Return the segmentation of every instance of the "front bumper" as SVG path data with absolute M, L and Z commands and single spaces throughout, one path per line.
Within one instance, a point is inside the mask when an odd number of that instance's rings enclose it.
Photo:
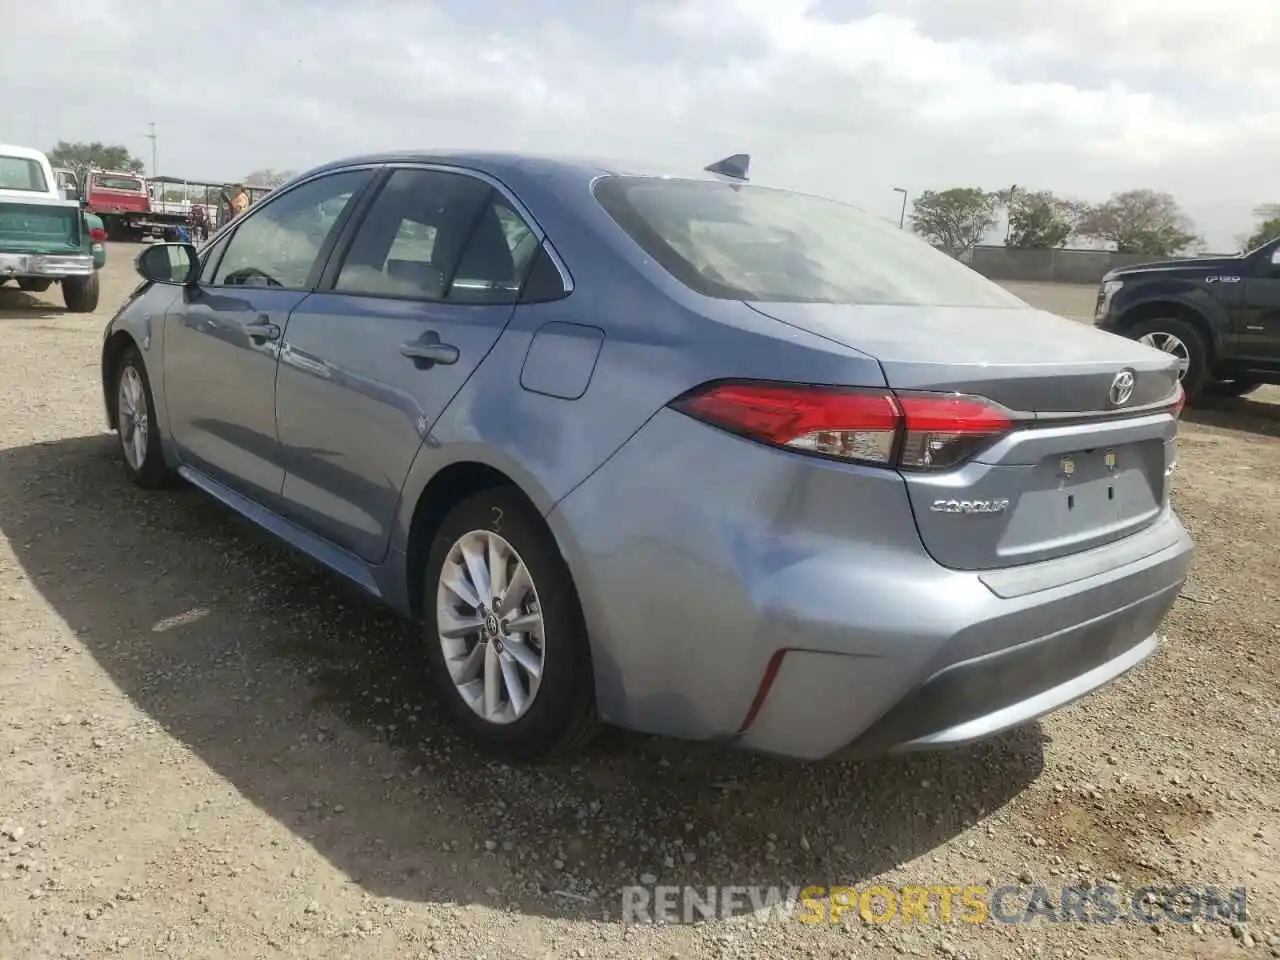
M 795 456 L 723 434 L 664 410 L 547 516 L 570 564 L 591 635 L 598 706 L 605 720 L 645 732 L 701 740 L 724 740 L 745 748 L 811 760 L 948 746 L 983 738 L 1057 709 L 1125 672 L 1158 649 L 1157 631 L 1187 575 L 1194 544 L 1172 511 L 1128 539 L 1063 558 L 1003 570 L 958 572 L 938 565 L 921 546 L 902 479 L 894 473 Z
M 0 277 L 28 277 L 54 279 L 75 276 L 91 276 L 95 270 L 94 257 L 89 255 L 24 254 L 9 253 L 0 253 Z

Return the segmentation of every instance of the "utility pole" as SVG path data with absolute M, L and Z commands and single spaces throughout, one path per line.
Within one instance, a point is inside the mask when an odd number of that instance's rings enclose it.
M 905 220 L 905 213 L 908 196 L 907 189 L 894 187 L 894 192 L 902 194 L 902 199 L 899 223 L 899 228 L 904 230 Z
M 1015 183 L 1009 190 L 1009 197 L 1007 207 L 1007 230 L 1005 243 L 1008 247 L 1011 238 L 1012 228 L 1012 218 L 1014 201 L 1018 191 L 1018 187 Z
M 149 125 L 150 131 L 146 138 L 151 141 L 152 149 L 152 169 L 151 174 L 153 178 L 158 176 L 158 137 L 155 130 L 156 124 L 152 121 Z

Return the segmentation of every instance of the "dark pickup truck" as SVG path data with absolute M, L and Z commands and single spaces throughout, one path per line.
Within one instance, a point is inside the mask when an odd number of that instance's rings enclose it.
M 1203 396 L 1244 396 L 1264 384 L 1280 384 L 1280 238 L 1236 257 L 1178 260 L 1145 264 L 1113 270 L 1103 276 L 1095 309 L 1095 325 L 1168 352 L 1179 359 L 1184 389 L 1190 403 Z

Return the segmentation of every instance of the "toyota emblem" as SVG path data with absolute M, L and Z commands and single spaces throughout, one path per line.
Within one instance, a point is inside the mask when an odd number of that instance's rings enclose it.
M 1132 371 L 1125 370 L 1116 374 L 1110 387 L 1109 394 L 1109 400 L 1113 406 L 1122 406 L 1132 398 L 1135 386 L 1135 377 Z

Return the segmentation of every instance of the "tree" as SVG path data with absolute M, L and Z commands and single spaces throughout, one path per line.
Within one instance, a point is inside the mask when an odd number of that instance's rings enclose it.
M 80 171 L 92 167 L 102 169 L 142 174 L 146 169 L 143 161 L 131 155 L 126 147 L 121 145 L 107 145 L 97 141 L 91 143 L 59 141 L 47 154 L 50 164 L 55 167 L 63 167 L 76 171 Z
M 1087 208 L 1083 203 L 1058 197 L 1049 191 L 1011 191 L 1003 192 L 1002 201 L 1007 206 L 1010 227 L 1006 242 L 1008 247 L 1024 249 L 1047 249 L 1063 247 L 1074 234 Z
M 953 188 L 941 192 L 925 191 L 914 200 L 910 219 L 913 230 L 931 243 L 942 248 L 952 256 L 958 256 L 974 247 L 995 223 L 995 212 L 999 196 L 977 188 Z
M 1084 214 L 1078 229 L 1079 234 L 1115 243 L 1117 252 L 1167 257 L 1182 251 L 1197 239 L 1192 222 L 1182 210 L 1173 196 L 1165 192 L 1148 189 L 1136 189 L 1115 194 L 1107 201 L 1091 208 Z
M 1280 238 L 1280 204 L 1272 203 L 1259 205 L 1253 212 L 1261 221 L 1255 231 L 1244 243 L 1244 253 L 1253 250 L 1272 240 Z
M 266 187 L 275 188 L 294 177 L 296 172 L 288 170 L 274 170 L 268 168 L 254 171 L 246 176 L 243 181 L 244 186 Z

